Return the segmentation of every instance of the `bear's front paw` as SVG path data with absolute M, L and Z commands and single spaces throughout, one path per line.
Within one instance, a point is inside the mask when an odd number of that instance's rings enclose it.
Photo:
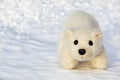
M 104 58 L 100 57 L 102 58 L 99 57 L 98 59 L 98 57 L 90 61 L 90 64 L 91 68 L 95 69 L 99 69 L 103 70 L 103 69 L 107 68 L 107 61 L 105 57 Z
M 99 69 L 103 70 L 103 69 L 107 68 L 107 58 L 105 52 L 103 51 L 104 52 L 94 58 L 90 61 L 90 66 L 95 69 Z
M 91 67 L 91 68 L 96 69 L 100 69 L 101 70 L 106 69 L 107 65 L 103 63 L 95 63 L 93 64 L 92 62 Z
M 69 69 L 67 70 L 73 69 L 80 63 L 76 62 L 73 62 L 75 63 L 68 62 L 70 63 L 62 63 L 61 66 L 65 69 Z

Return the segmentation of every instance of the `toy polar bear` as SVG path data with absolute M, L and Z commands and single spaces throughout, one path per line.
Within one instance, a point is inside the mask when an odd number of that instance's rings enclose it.
M 90 69 L 105 69 L 107 66 L 107 60 L 105 50 L 102 41 L 102 34 L 98 24 L 94 17 L 87 13 L 82 11 L 76 11 L 69 15 L 65 22 L 62 34 L 60 40 L 58 48 L 59 56 L 60 65 L 65 69 L 74 69 L 81 65 L 81 63 L 86 63 Z

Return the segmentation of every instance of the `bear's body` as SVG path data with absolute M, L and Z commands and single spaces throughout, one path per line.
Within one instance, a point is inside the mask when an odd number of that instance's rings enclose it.
M 64 28 L 61 37 L 58 50 L 59 54 L 60 65 L 64 68 L 67 69 L 73 69 L 81 65 L 80 63 L 84 62 L 88 64 L 89 66 L 89 68 L 100 69 L 105 69 L 107 65 L 107 61 L 105 52 L 102 41 L 102 34 L 98 24 L 96 20 L 89 14 L 85 12 L 81 11 L 75 11 L 75 12 L 68 16 L 68 17 L 64 25 Z

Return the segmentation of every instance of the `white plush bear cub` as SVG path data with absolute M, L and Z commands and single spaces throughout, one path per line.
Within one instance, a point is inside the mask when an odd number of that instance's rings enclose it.
M 89 14 L 85 12 L 81 11 L 75 11 L 75 12 L 68 16 L 68 17 L 64 25 L 64 28 L 61 37 L 58 50 L 59 54 L 60 65 L 64 68 L 67 69 L 74 69 L 81 65 L 82 62 L 87 63 L 88 67 L 92 69 L 105 69 L 107 65 L 107 61 L 105 52 L 104 47 L 102 41 L 102 34 L 98 24 L 96 20 Z

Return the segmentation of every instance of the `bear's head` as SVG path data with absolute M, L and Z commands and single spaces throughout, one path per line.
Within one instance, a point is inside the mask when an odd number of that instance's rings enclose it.
M 102 43 L 102 33 L 100 31 L 94 30 L 86 32 L 84 31 L 79 31 L 79 29 L 73 30 L 74 29 L 69 29 L 68 31 L 67 29 L 66 39 L 67 47 L 69 52 L 73 57 L 74 58 L 77 60 L 82 61 L 86 61 L 91 59 L 100 54 L 102 52 L 100 52 L 103 47 L 101 46 L 103 46 Z

